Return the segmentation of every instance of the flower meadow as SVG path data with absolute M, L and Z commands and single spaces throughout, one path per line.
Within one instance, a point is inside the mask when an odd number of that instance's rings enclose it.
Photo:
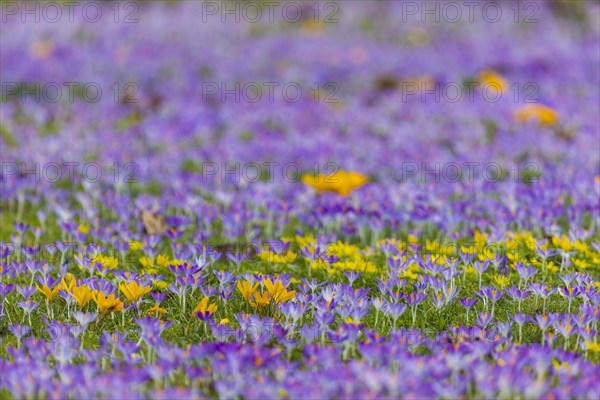
M 600 5 L 596 2 L 475 2 L 472 11 L 456 21 L 443 2 L 281 2 L 266 11 L 266 3 L 160 1 L 152 2 L 80 2 L 70 15 L 61 3 L 1 2 L 2 117 L 0 124 L 1 183 L 0 202 L 0 399 L 117 399 L 206 398 L 231 399 L 411 398 L 596 399 L 600 398 Z

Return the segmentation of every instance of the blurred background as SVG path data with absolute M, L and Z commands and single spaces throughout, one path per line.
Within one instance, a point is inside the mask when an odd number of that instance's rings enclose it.
M 207 193 L 227 203 L 241 192 L 253 199 L 282 199 L 299 205 L 309 195 L 299 176 L 343 169 L 367 174 L 371 182 L 360 201 L 401 203 L 405 197 L 426 196 L 424 203 L 436 208 L 453 193 L 508 189 L 512 211 L 519 207 L 514 185 L 532 178 L 568 185 L 568 190 L 590 196 L 600 166 L 599 157 L 600 50 L 599 1 L 462 2 L 338 1 L 241 2 L 221 1 L 84 2 L 65 3 L 3 1 L 1 46 L 2 114 L 0 141 L 4 176 L 2 200 L 9 202 L 29 191 L 60 200 L 60 190 L 82 187 L 87 191 L 177 196 L 182 193 Z M 529 103 L 549 108 L 558 121 L 550 126 L 534 119 L 514 117 Z M 450 179 L 445 168 L 456 163 L 459 179 Z

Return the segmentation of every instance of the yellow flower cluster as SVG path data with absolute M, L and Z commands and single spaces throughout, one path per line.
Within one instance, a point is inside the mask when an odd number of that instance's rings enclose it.
M 61 285 L 67 292 L 71 296 L 77 300 L 80 310 L 91 300 L 94 300 L 100 313 L 104 314 L 115 311 L 123 310 L 124 306 L 120 299 L 113 294 L 107 296 L 104 292 L 90 288 L 89 286 L 81 281 L 77 281 L 72 274 L 66 274 L 68 275 L 61 280 Z
M 578 270 L 586 270 L 593 266 L 597 267 L 600 266 L 600 253 L 593 249 L 586 243 L 580 240 L 572 241 L 566 236 L 564 235 L 559 237 L 556 236 L 552 237 L 551 242 L 553 246 L 565 252 L 575 252 L 576 256 L 571 259 L 572 265 Z
M 328 254 L 339 257 L 349 257 L 355 260 L 360 259 L 362 256 L 360 247 L 356 246 L 357 245 L 346 244 L 340 241 L 336 243 L 330 244 L 327 249 Z
M 286 254 L 282 255 L 266 250 L 262 250 L 259 256 L 261 260 L 273 263 L 290 263 L 296 261 L 297 254 L 288 250 Z
M 433 263 L 444 264 L 446 259 L 454 260 L 457 255 L 457 250 L 475 255 L 477 260 L 484 261 L 491 261 L 496 260 L 499 254 L 506 254 L 509 267 L 514 271 L 516 263 L 522 262 L 542 269 L 542 261 L 536 250 L 539 247 L 543 249 L 553 247 L 574 253 L 571 258 L 572 265 L 575 269 L 580 271 L 595 267 L 600 266 L 600 252 L 593 249 L 586 243 L 579 240 L 571 242 L 566 236 L 552 238 L 549 244 L 543 244 L 538 242 L 531 231 L 507 232 L 504 241 L 489 242 L 489 236 L 485 232 L 475 231 L 473 235 L 473 242 L 458 246 L 452 243 L 448 244 L 433 240 L 425 240 L 422 257 L 424 261 L 428 256 L 433 257 Z M 338 261 L 331 264 L 321 258 L 311 261 L 309 267 L 314 270 L 321 270 L 329 272 L 352 271 L 371 273 L 379 273 L 384 270 L 370 260 L 372 249 L 362 249 L 358 246 L 339 241 L 319 249 L 327 255 L 338 257 Z M 391 245 L 401 251 L 411 252 L 410 244 L 418 243 L 416 236 L 409 235 L 405 241 L 398 239 L 388 239 L 380 240 L 379 244 L 387 246 Z M 284 239 L 295 242 L 302 249 L 306 248 L 310 251 L 316 251 L 316 240 L 313 236 L 297 237 Z M 414 264 L 409 266 L 400 276 L 411 279 L 417 279 L 422 272 L 418 265 Z M 554 260 L 546 260 L 545 267 L 548 271 L 555 272 L 561 270 Z M 476 273 L 472 266 L 467 266 L 467 273 Z M 509 283 L 497 282 L 500 287 Z M 268 258 L 265 253 L 263 260 Z
M 504 288 L 508 286 L 510 282 L 510 280 L 509 276 L 505 275 L 501 275 L 499 274 L 494 276 L 494 281 L 500 288 Z
M 105 269 L 107 268 L 111 270 L 117 268 L 118 264 L 118 259 L 114 257 L 111 257 L 100 254 L 96 254 L 92 259 L 92 264 L 96 264 L 97 263 L 101 264 Z
M 143 245 L 141 242 L 137 241 L 130 241 L 129 244 L 130 250 L 133 251 L 139 251 L 143 250 Z
M 145 268 L 147 273 L 152 274 L 159 272 L 157 267 L 167 268 L 170 265 L 180 265 L 185 262 L 177 259 L 172 259 L 161 254 L 159 254 L 155 258 L 143 256 L 139 259 L 140 264 Z
M 295 297 L 296 293 L 295 291 L 288 291 L 286 286 L 279 280 L 272 281 L 270 278 L 263 281 L 264 286 L 266 290 L 261 293 L 258 289 L 259 283 L 255 282 L 253 285 L 248 281 L 238 281 L 237 287 L 245 301 L 253 307 L 261 309 L 269 305 L 273 302 L 277 304 L 287 301 Z
M 449 245 L 445 245 L 436 241 L 426 240 L 424 247 L 424 251 L 428 254 L 437 256 L 446 257 L 452 256 L 456 254 L 456 247 Z

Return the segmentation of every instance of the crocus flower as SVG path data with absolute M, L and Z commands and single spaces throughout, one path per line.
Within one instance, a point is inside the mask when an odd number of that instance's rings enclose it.
M 160 304 L 167 296 L 167 294 L 166 293 L 156 292 L 152 292 L 151 295 L 155 302 Z
M 128 300 L 133 303 L 137 303 L 142 296 L 150 292 L 152 288 L 151 286 L 144 286 L 140 284 L 135 280 L 128 283 L 120 283 L 119 287 Z
M 149 309 L 148 309 L 147 313 L 151 315 L 153 314 L 157 316 L 159 313 L 162 314 L 166 314 L 167 312 L 167 310 L 161 307 L 160 306 L 158 302 L 156 302 L 154 306 Z
M 21 223 L 14 223 L 13 225 L 15 229 L 19 235 L 22 235 L 28 230 L 30 226 L 29 224 Z
M 143 341 L 151 347 L 155 347 L 162 342 L 161 335 L 163 331 L 170 327 L 173 323 L 170 321 L 165 322 L 149 317 L 145 317 L 140 319 L 135 319 L 135 321 L 141 329 L 140 340 Z
M 512 320 L 517 324 L 519 331 L 519 342 L 523 341 L 522 340 L 522 331 L 523 325 L 527 322 L 531 320 L 531 318 L 527 315 L 523 314 L 519 312 L 520 313 L 516 313 L 512 316 Z
M 407 307 L 406 304 L 389 302 L 383 308 L 384 313 L 388 315 L 392 318 L 394 326 L 395 326 L 396 322 L 400 316 L 404 313 Z
M 571 288 L 567 286 L 563 287 L 559 287 L 558 289 L 560 294 L 568 299 L 568 312 L 570 313 L 571 306 L 573 299 L 580 295 L 581 291 L 578 287 L 573 287 Z
M 296 293 L 295 291 L 287 291 L 280 279 L 274 282 L 270 279 L 264 280 L 264 284 L 270 296 L 275 302 L 277 304 L 287 301 L 295 297 Z
M 209 297 L 203 297 L 200 301 L 194 310 L 194 313 L 200 320 L 205 321 L 211 318 L 214 313 L 216 312 L 217 308 L 217 304 L 209 304 Z
M 464 307 L 468 309 L 475 305 L 476 304 L 478 300 L 473 298 L 461 298 L 463 299 L 459 299 L 459 301 Z
M 23 296 L 24 300 L 28 300 L 36 291 L 36 287 L 32 286 L 18 286 L 17 289 L 18 292 Z
M 88 302 L 94 298 L 92 289 L 87 285 L 83 283 L 79 285 L 74 285 L 69 289 L 66 290 L 71 296 L 77 300 L 80 309 L 82 309 Z
M 26 301 L 21 301 L 17 302 L 18 305 L 28 314 L 29 314 L 38 307 L 40 303 L 39 302 L 35 302 L 31 300 L 24 300 Z
M 521 279 L 522 279 L 526 282 L 537 273 L 536 269 L 532 267 L 528 267 L 522 263 L 518 262 L 515 266 L 515 268 Z
M 257 282 L 253 283 L 252 285 L 249 281 L 245 281 L 239 280 L 238 279 L 237 286 L 238 289 L 247 303 L 256 291 L 258 287 L 259 283 Z
M 479 300 L 472 298 L 462 298 L 464 299 L 459 299 L 460 304 L 467 309 L 466 310 L 466 320 L 468 326 L 469 324 L 469 312 L 470 308 L 474 306 L 477 302 Z
M 555 318 L 556 317 L 552 314 L 539 314 L 535 315 L 534 319 L 537 325 L 540 329 L 541 330 L 542 344 L 544 344 L 546 331 L 549 327 L 553 325 Z
M 317 174 L 319 175 L 307 174 L 302 177 L 302 181 L 307 185 L 319 192 L 332 192 L 344 196 L 348 196 L 355 190 L 365 185 L 368 181 L 367 177 L 357 172 L 349 172 L 344 170 L 340 170 L 329 175 Z
M 9 326 L 8 328 L 13 335 L 17 338 L 18 344 L 20 344 L 22 338 L 28 334 L 31 330 L 31 328 L 27 326 L 23 326 L 17 323 L 14 324 Z
M 504 337 L 508 337 L 510 333 L 512 326 L 513 325 L 511 321 L 503 321 L 496 324 L 496 328 L 499 333 Z
M 0 298 L 4 303 L 4 301 L 9 294 L 14 290 L 15 286 L 14 284 L 5 284 L 4 282 L 0 282 Z
M 84 313 L 78 311 L 73 313 L 73 316 L 81 326 L 86 326 L 90 323 L 94 321 L 98 315 L 97 313 Z
M 483 328 L 484 328 L 491 323 L 494 317 L 493 314 L 485 312 L 479 312 L 478 315 L 477 320 L 477 324 Z
M 62 288 L 60 282 L 56 281 L 51 280 L 53 279 L 48 279 L 47 282 L 40 287 L 40 286 L 36 284 L 37 289 L 48 299 L 48 301 L 52 302 L 59 291 Z
M 107 295 L 102 291 L 95 290 L 92 294 L 94 302 L 97 304 L 98 308 L 100 314 L 105 314 L 116 311 L 122 310 L 124 309 L 124 305 L 118 297 L 113 294 Z
M 509 88 L 507 81 L 501 76 L 494 71 L 490 69 L 486 69 L 481 72 L 479 76 L 479 80 L 482 85 L 486 85 L 494 87 L 499 93 L 506 93 Z
M 526 104 L 520 108 L 514 113 L 514 117 L 516 121 L 523 123 L 529 121 L 537 121 L 540 125 L 547 126 L 553 125 L 557 123 L 559 119 L 558 114 L 555 110 L 547 106 L 539 104 Z
M 253 294 L 252 298 L 249 302 L 249 304 L 256 308 L 260 308 L 259 309 L 263 308 L 267 306 L 271 303 L 271 298 L 268 291 L 263 292 L 262 294 L 258 291 Z

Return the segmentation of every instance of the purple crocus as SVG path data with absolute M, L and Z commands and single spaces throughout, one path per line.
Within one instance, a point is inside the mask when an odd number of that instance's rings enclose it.
M 522 340 L 522 331 L 523 325 L 527 322 L 531 320 L 531 317 L 527 315 L 523 314 L 519 312 L 520 313 L 516 313 L 511 317 L 513 321 L 517 324 L 519 332 L 519 342 L 523 341 Z
M 460 304 L 466 309 L 466 321 L 467 327 L 469 324 L 469 312 L 470 308 L 474 306 L 478 301 L 477 299 L 471 298 L 461 298 L 463 299 L 459 299 Z

